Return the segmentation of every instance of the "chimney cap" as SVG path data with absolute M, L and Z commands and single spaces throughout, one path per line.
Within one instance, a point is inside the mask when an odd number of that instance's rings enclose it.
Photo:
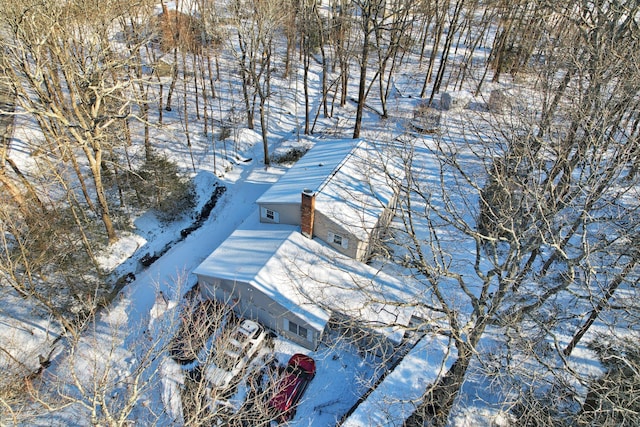
M 305 194 L 309 195 L 313 195 L 314 193 L 311 189 L 307 188 L 304 188 L 302 192 Z

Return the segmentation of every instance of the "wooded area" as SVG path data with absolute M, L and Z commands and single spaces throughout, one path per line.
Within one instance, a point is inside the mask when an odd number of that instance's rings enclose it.
M 0 285 L 36 302 L 62 323 L 70 336 L 80 330 L 115 284 L 95 255 L 120 239 L 134 213 L 155 208 L 169 222 L 194 204 L 189 176 L 197 170 L 191 150 L 193 134 L 200 133 L 211 143 L 215 172 L 225 170 L 221 144 L 241 128 L 256 129 L 262 137 L 265 168 L 272 162 L 269 146 L 270 104 L 276 88 L 301 84 L 301 134 L 323 133 L 356 138 L 367 134 L 365 114 L 370 102 L 383 123 L 399 121 L 393 97 L 416 98 L 439 117 L 444 111 L 438 101 L 445 92 L 467 91 L 480 98 L 488 85 L 508 81 L 520 90 L 494 91 L 481 107 L 492 113 L 490 121 L 466 124 L 467 141 L 448 140 L 446 127 L 427 138 L 402 136 L 406 150 L 399 153 L 407 172 L 395 224 L 383 252 L 406 271 L 423 289 L 415 307 L 431 314 L 429 329 L 449 337 L 457 358 L 444 376 L 428 387 L 407 425 L 447 425 L 462 387 L 474 376 L 498 389 L 514 425 L 632 425 L 640 423 L 639 323 L 640 199 L 640 114 L 640 3 L 634 0 L 553 1 L 479 0 L 253 0 L 157 2 L 153 0 L 69 1 L 24 0 L 0 3 L 0 134 Z M 154 144 L 154 131 L 165 126 L 168 111 L 176 111 L 191 164 L 182 168 Z M 572 355 L 587 335 L 604 371 L 597 379 L 573 369 Z M 18 422 L 27 390 L 0 382 L 0 412 Z M 34 127 L 15 146 L 13 118 Z M 462 260 L 455 252 L 456 240 L 470 242 L 476 250 Z M 501 336 L 490 350 L 479 345 L 486 333 Z M 309 87 L 317 77 L 321 91 L 319 99 L 311 97 Z M 470 173 L 465 162 L 472 157 L 484 173 Z M 461 263 L 472 264 L 475 275 L 462 275 Z M 413 78 L 412 86 L 398 86 L 399 76 Z M 322 118 L 336 121 L 333 130 L 321 125 Z M 240 154 L 225 145 L 230 158 Z

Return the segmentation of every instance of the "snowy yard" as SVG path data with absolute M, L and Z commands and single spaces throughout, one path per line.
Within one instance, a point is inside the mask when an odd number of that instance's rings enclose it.
M 604 410 L 590 415 L 613 425 L 637 408 L 637 369 L 639 246 L 638 136 L 637 13 L 637 4 L 608 2 L 594 13 L 591 3 L 577 4 L 575 22 L 553 5 L 528 5 L 508 13 L 493 4 L 456 2 L 435 11 L 422 4 L 399 22 L 400 11 L 378 15 L 380 27 L 363 37 L 365 2 L 348 11 L 324 0 L 309 8 L 306 25 L 334 24 L 328 33 L 302 31 L 293 18 L 293 36 L 264 20 L 273 39 L 245 44 L 254 28 L 241 10 L 233 27 L 230 10 L 207 9 L 220 2 L 173 1 L 150 4 L 137 18 L 118 14 L 101 33 L 128 60 L 95 74 L 81 67 L 109 64 L 85 23 L 95 17 L 81 14 L 68 34 L 62 22 L 30 43 L 7 43 L 1 64 L 24 65 L 20 49 L 54 40 L 40 59 L 39 48 L 24 56 L 29 64 L 52 64 L 25 80 L 13 118 L 14 131 L 0 149 L 0 247 L 3 251 L 0 267 L 0 368 L 5 372 L 0 399 L 0 426 L 184 425 L 185 369 L 171 359 L 169 345 L 180 326 L 184 297 L 199 281 L 194 271 L 239 229 L 254 238 L 244 225 L 260 219 L 257 201 L 294 165 L 291 160 L 315 145 L 358 137 L 382 146 L 394 159 L 382 166 L 398 179 L 390 228 L 377 230 L 379 217 L 369 218 L 382 239 L 370 258 L 352 269 L 323 239 L 347 249 L 349 243 L 332 231 L 307 242 L 292 224 L 278 224 L 283 234 L 296 233 L 291 245 L 311 253 L 309 242 L 321 249 L 307 258 L 289 257 L 308 268 L 297 279 L 325 284 L 313 296 L 334 298 L 333 310 L 351 305 L 398 333 L 411 319 L 416 338 L 402 359 L 381 361 L 330 328 L 313 351 L 277 335 L 250 363 L 250 374 L 274 357 L 281 366 L 296 352 L 313 357 L 317 370 L 290 424 L 294 426 L 401 426 L 409 416 L 442 416 L 453 426 L 503 426 L 583 419 L 585 405 L 605 402 L 609 387 L 619 392 Z M 151 158 L 166 160 L 193 189 L 195 206 L 162 221 L 159 209 L 141 208 L 145 189 L 160 200 L 167 189 L 149 178 L 152 188 L 120 186 L 143 175 Z M 188 32 L 198 33 L 207 49 L 175 49 L 157 33 L 135 50 L 126 38 L 159 16 L 182 7 L 213 28 L 201 28 L 188 19 Z M 366 275 L 387 277 L 396 290 L 366 301 L 329 292 L 329 270 L 334 281 Z M 240 252 L 228 251 L 238 271 L 262 260 L 242 256 L 254 250 L 276 255 L 275 239 L 243 240 Z M 82 82 L 60 84 L 63 67 L 50 58 L 79 48 L 78 65 Z M 366 163 L 358 170 L 332 171 L 342 181 L 357 181 L 351 188 L 377 187 Z M 233 412 L 243 405 L 251 385 L 245 375 L 228 403 Z M 83 234 L 61 233 L 53 216 L 62 211 Z M 365 205 L 357 191 L 331 194 L 338 202 L 360 200 L 359 220 L 367 217 Z M 38 6 L 21 10 L 46 23 L 51 16 L 73 18 Z M 261 284 L 272 281 L 277 268 L 265 262 L 256 270 Z M 101 179 L 117 234 L 109 235 L 109 215 L 98 194 Z M 73 274 L 57 274 L 46 258 L 56 256 Z M 307 303 L 287 294 L 287 315 Z M 314 32 L 327 45 L 302 52 Z M 11 27 L 8 1 L 0 10 L 3 31 Z M 460 387 L 427 403 L 427 393 L 447 393 L 450 379 Z M 82 133 L 73 112 L 84 109 L 81 118 L 91 118 Z M 36 225 L 52 235 L 50 241 L 31 234 Z M 99 74 L 118 76 L 112 88 L 109 79 L 93 84 Z M 48 98 L 41 80 L 59 88 Z M 28 67 L 3 74 L 17 78 L 28 73 Z M 326 157 L 312 166 L 347 162 Z M 92 268 L 79 268 L 74 261 L 92 259 Z M 293 187 L 307 175 L 306 168 L 293 178 Z M 342 28 L 345 11 L 353 28 Z M 368 97 L 360 103 L 354 95 L 366 91 Z M 139 71 L 127 61 L 141 61 Z

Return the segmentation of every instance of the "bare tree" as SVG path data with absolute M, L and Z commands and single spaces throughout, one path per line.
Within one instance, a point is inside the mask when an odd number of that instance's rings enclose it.
M 383 18 L 385 11 L 385 2 L 378 0 L 367 0 L 360 2 L 356 2 L 360 10 L 362 37 L 362 47 L 359 58 L 360 62 L 360 72 L 356 114 L 353 137 L 355 139 L 360 137 L 364 107 L 366 100 L 367 74 L 369 57 L 370 39 L 377 21 Z
M 149 160 L 152 156 L 152 152 L 153 148 L 150 137 L 150 117 L 149 112 L 152 101 L 150 95 L 153 86 L 157 84 L 154 78 L 143 71 L 143 66 L 146 62 L 143 55 L 149 55 L 149 61 L 153 60 L 156 69 L 158 64 L 154 54 L 149 51 L 148 41 L 150 32 L 153 39 L 156 28 L 144 24 L 155 21 L 150 8 L 142 5 L 138 9 L 133 8 L 130 12 L 131 16 L 125 17 L 120 17 L 120 26 L 126 36 L 126 43 L 132 57 L 136 58 L 134 65 L 130 71 L 132 80 L 136 82 L 131 88 L 136 103 L 141 112 L 138 119 L 142 121 L 144 126 L 144 139 L 145 157 Z
M 118 240 L 105 187 L 103 173 L 108 172 L 107 156 L 110 151 L 112 131 L 130 115 L 130 102 L 125 94 L 130 88 L 130 82 L 124 75 L 127 64 L 135 63 L 137 55 L 123 57 L 113 49 L 110 38 L 110 30 L 124 12 L 117 3 L 106 9 L 88 10 L 86 4 L 70 7 L 59 5 L 23 5 L 4 6 L 3 25 L 12 37 L 7 46 L 5 58 L 17 93 L 17 102 L 22 109 L 35 118 L 48 144 L 40 148 L 64 162 L 70 161 L 82 186 L 88 206 L 100 216 L 110 244 Z M 88 174 L 82 170 L 81 161 L 87 161 Z M 92 195 L 87 183 L 91 181 Z
M 340 84 L 336 86 L 336 91 L 340 88 L 340 97 L 339 106 L 345 106 L 348 96 L 348 86 L 350 75 L 350 65 L 352 53 L 352 32 L 353 28 L 352 21 L 352 15 L 354 7 L 354 3 L 344 0 L 332 4 L 329 20 L 330 20 L 329 42 L 332 47 L 333 52 L 334 64 L 332 68 L 339 68 L 340 72 L 339 77 Z
M 434 10 L 432 15 L 436 17 L 435 30 L 435 37 L 430 54 L 428 68 L 420 95 L 421 99 L 425 95 L 428 84 L 432 81 L 432 76 L 439 47 L 441 38 L 445 28 L 445 24 L 448 8 L 448 1 L 444 1 L 436 0 L 433 6 L 429 3 L 427 3 L 427 12 L 429 15 L 429 22 L 430 20 L 432 7 Z M 427 24 L 424 29 L 423 40 L 423 46 L 425 45 L 430 26 Z
M 266 426 L 270 425 L 272 416 L 268 408 L 268 401 L 278 387 L 271 340 L 267 339 L 256 347 L 257 353 L 251 352 L 253 358 L 247 361 L 248 353 L 238 353 L 237 345 L 244 345 L 236 340 L 240 338 L 234 333 L 241 321 L 233 312 L 231 307 L 223 302 L 208 300 L 200 300 L 197 293 L 190 292 L 180 311 L 180 323 L 169 345 L 169 353 L 178 365 L 184 385 L 178 390 L 182 404 L 182 421 L 187 425 L 208 425 L 220 423 L 227 425 L 245 425 Z M 225 371 L 234 377 L 222 378 L 219 374 Z M 234 398 L 239 388 L 243 388 L 239 398 Z
M 0 182 L 12 201 L 18 208 L 23 217 L 28 218 L 31 216 L 31 205 L 30 200 L 36 203 L 39 207 L 38 211 L 43 211 L 44 207 L 34 187 L 18 165 L 13 159 L 11 155 L 11 139 L 13 135 L 14 128 L 16 93 L 14 89 L 10 74 L 5 73 L 6 67 L 9 66 L 5 59 L 3 52 L 0 57 L 0 67 L 2 67 L 2 72 L 0 75 Z
M 544 16 L 545 4 L 536 2 L 508 3 L 498 3 L 497 7 L 500 12 L 500 22 L 499 31 L 495 39 L 491 54 L 490 64 L 495 70 L 493 82 L 499 81 L 501 73 L 508 72 L 514 75 L 522 69 L 527 66 L 539 39 L 542 35 L 545 22 Z
M 386 10 L 380 22 L 376 22 L 373 29 L 375 36 L 374 44 L 378 67 L 371 84 L 377 80 L 379 97 L 382 109 L 381 114 L 382 118 L 388 118 L 387 99 L 392 87 L 394 74 L 402 62 L 405 52 L 410 50 L 410 38 L 408 34 L 412 24 L 413 2 L 395 1 L 386 4 Z
M 253 115 L 256 96 L 257 97 L 263 145 L 264 159 L 265 166 L 270 166 L 270 160 L 268 142 L 268 123 L 267 102 L 271 95 L 271 78 L 273 63 L 273 53 L 275 32 L 279 25 L 281 18 L 278 1 L 257 1 L 255 2 L 236 2 L 233 6 L 233 13 L 237 34 L 237 44 L 232 44 L 232 48 L 236 53 L 242 79 L 244 100 L 248 116 L 248 127 L 253 129 Z
M 464 6 L 465 2 L 464 0 L 457 0 L 455 4 L 449 24 L 448 30 L 441 56 L 437 73 L 429 100 L 429 105 L 431 105 L 435 94 L 439 92 L 442 83 L 444 78 L 445 69 L 449 59 L 450 50 L 455 36 L 459 28 L 459 22 L 463 6 Z
M 562 323 L 547 313 L 554 313 L 554 300 L 565 298 L 574 302 L 564 307 L 563 318 L 587 317 L 584 323 L 569 321 L 575 328 L 574 338 L 565 346 L 557 345 L 552 353 L 562 360 L 570 355 L 575 345 L 605 310 L 611 315 L 613 297 L 620 287 L 628 289 L 638 280 L 637 255 L 632 248 L 637 240 L 637 226 L 631 218 L 637 214 L 638 202 L 623 196 L 636 186 L 626 178 L 636 136 L 628 132 L 636 117 L 631 108 L 640 92 L 635 74 L 626 58 L 636 55 L 621 43 L 609 44 L 611 34 L 627 37 L 637 29 L 627 24 L 635 9 L 612 3 L 607 6 L 572 15 L 576 21 L 595 19 L 581 24 L 591 29 L 575 40 L 581 60 L 591 65 L 580 71 L 580 82 L 560 94 L 566 120 L 556 119 L 546 139 L 536 137 L 542 117 L 527 112 L 495 123 L 493 138 L 483 130 L 478 139 L 485 142 L 480 150 L 453 142 L 446 137 L 434 139 L 419 149 L 437 165 L 436 170 L 423 172 L 441 179 L 410 179 L 402 211 L 403 231 L 406 261 L 424 282 L 426 307 L 446 318 L 445 332 L 455 341 L 457 357 L 447 374 L 426 391 L 423 405 L 408 424 L 429 420 L 437 424 L 445 423 L 485 330 L 496 327 L 528 337 L 538 334 L 537 341 L 554 340 Z M 459 259 L 451 234 L 465 238 L 474 255 Z M 460 160 L 470 153 L 483 168 L 474 170 Z M 407 168 L 409 175 L 419 173 L 421 166 L 413 161 Z M 565 58 L 565 63 L 572 63 L 576 58 Z
M 618 339 L 600 335 L 590 344 L 606 369 L 604 374 L 590 384 L 590 388 L 577 421 L 581 425 L 635 425 L 640 421 L 639 412 L 639 404 L 637 392 L 639 374 L 638 357 L 638 346 L 634 338 Z

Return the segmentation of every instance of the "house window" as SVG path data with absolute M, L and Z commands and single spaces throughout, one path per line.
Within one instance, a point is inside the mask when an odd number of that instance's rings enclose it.
M 340 235 L 330 232 L 329 231 L 327 241 L 332 244 L 340 246 L 345 249 L 348 249 L 348 239 Z
M 301 326 L 299 326 L 298 329 L 298 335 L 303 336 L 301 337 L 307 338 L 308 334 L 308 333 L 307 329 Z
M 269 222 L 275 223 L 279 223 L 279 214 L 278 212 L 271 209 L 266 208 L 262 207 L 261 210 L 261 217 Z
M 289 320 L 287 323 L 288 323 L 288 331 L 299 336 L 305 339 L 309 337 L 307 328 L 301 326 L 296 323 Z

